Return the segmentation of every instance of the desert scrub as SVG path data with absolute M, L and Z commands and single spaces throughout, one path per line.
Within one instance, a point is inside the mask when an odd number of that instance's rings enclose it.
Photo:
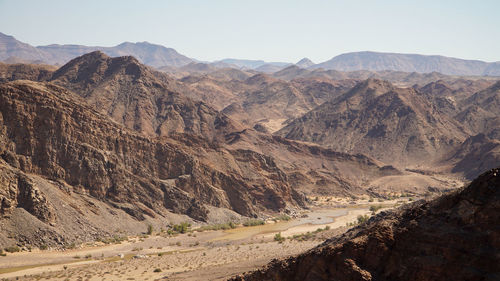
M 147 228 L 147 232 L 145 232 L 149 235 L 153 235 L 152 234 L 154 230 L 153 226 L 151 225 L 153 224 L 148 224 Z
M 215 224 L 202 226 L 194 230 L 200 232 L 212 230 L 224 230 L 233 229 L 237 227 L 237 225 L 233 222 L 227 222 L 229 223 Z
M 291 237 L 292 240 L 302 241 L 306 241 L 312 238 L 314 238 L 315 235 L 314 234 L 310 232 L 305 232 L 307 233 L 300 234 L 296 234 Z
M 285 214 L 282 214 L 278 216 L 273 218 L 274 221 L 288 221 L 292 218 L 291 217 Z
M 122 244 L 120 243 L 127 240 L 127 236 L 122 236 L 114 235 L 113 237 L 101 238 L 96 239 L 97 242 L 101 242 L 105 244 Z
M 246 220 L 248 221 L 243 222 L 243 226 L 251 226 L 264 225 L 265 223 L 265 221 L 260 219 L 249 219 L 251 220 Z
M 286 238 L 282 236 L 281 233 L 282 232 L 275 234 L 274 239 L 274 241 L 276 241 L 280 243 L 282 243 L 285 239 Z
M 153 272 L 158 273 L 156 272 L 161 272 L 162 270 L 160 268 L 156 268 L 156 270 L 155 268 Z
M 369 216 L 367 215 L 358 215 L 357 220 L 358 224 L 361 224 L 369 220 Z
M 9 246 L 11 247 L 6 247 L 4 250 L 7 252 L 12 253 L 21 251 L 19 250 L 21 249 L 17 246 Z
M 372 212 L 376 212 L 384 207 L 381 205 L 373 205 L 371 206 L 370 206 L 369 210 Z
M 173 225 L 171 231 L 172 229 L 173 233 L 180 233 L 182 234 L 188 232 L 190 227 L 191 227 L 191 224 L 187 222 L 181 222 L 183 223 Z

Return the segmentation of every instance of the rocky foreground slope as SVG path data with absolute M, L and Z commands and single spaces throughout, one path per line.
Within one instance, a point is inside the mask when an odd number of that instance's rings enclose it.
M 338 237 L 333 238 L 313 249 L 296 257 L 273 262 L 263 269 L 241 276 L 235 277 L 231 280 L 410 280 L 500 280 L 500 274 L 500 197 L 500 167 L 483 174 L 465 188 L 428 202 L 416 202 L 410 206 L 379 214 L 363 224 Z

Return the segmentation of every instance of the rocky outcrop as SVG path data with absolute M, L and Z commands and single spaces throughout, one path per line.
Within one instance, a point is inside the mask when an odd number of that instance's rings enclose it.
M 33 183 L 28 177 L 18 170 L 10 168 L 7 164 L 0 160 L 0 187 L 0 217 L 9 218 L 15 208 L 22 208 L 40 220 L 46 223 L 53 224 L 56 222 L 55 215 L 55 211 L 53 207 L 42 193 Z
M 500 219 L 500 169 L 494 169 L 480 176 L 465 188 L 428 202 L 417 202 L 410 206 L 379 214 L 363 224 L 338 237 L 332 238 L 321 245 L 299 256 L 279 261 L 274 261 L 263 269 L 233 278 L 232 280 L 397 280 L 498 280 L 500 276 L 499 270 L 500 230 L 498 223 Z

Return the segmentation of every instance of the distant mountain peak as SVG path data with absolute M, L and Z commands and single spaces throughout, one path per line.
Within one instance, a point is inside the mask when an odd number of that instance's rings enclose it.
M 10 35 L 5 34 L 1 32 L 0 33 L 0 39 L 4 39 L 15 40 L 15 37 Z
M 309 67 L 315 64 L 308 58 L 304 58 L 302 59 L 295 64 L 298 66 L 304 68 L 305 68 Z
M 361 52 L 352 52 L 339 55 L 325 62 L 314 65 L 313 68 L 323 68 L 328 70 L 351 71 L 363 70 L 378 71 L 390 70 L 407 72 L 428 73 L 438 72 L 443 74 L 452 75 L 500 75 L 500 64 L 496 63 L 489 63 L 477 60 L 467 60 L 437 55 L 404 54 L 402 53 L 388 53 L 367 51 Z

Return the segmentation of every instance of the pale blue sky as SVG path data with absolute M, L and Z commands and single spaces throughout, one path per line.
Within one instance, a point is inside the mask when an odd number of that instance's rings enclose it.
M 215 60 L 229 57 L 238 58 L 296 62 L 303 57 L 308 57 L 317 63 L 327 60 L 341 53 L 366 50 L 389 52 L 434 54 L 489 61 L 500 61 L 500 0 L 452 1 L 357 0 L 343 1 L 309 0 L 305 1 L 257 0 L 196 1 L 182 0 L 175 1 L 93 0 L 81 1 L 59 0 L 0 0 L 0 31 L 32 45 L 43 45 L 53 43 L 113 46 L 125 41 L 146 41 L 174 48 L 182 54 L 201 60 Z

